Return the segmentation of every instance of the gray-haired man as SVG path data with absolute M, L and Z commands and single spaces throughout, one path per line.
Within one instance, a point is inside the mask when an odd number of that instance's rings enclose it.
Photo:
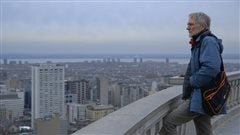
M 191 48 L 191 58 L 184 79 L 183 89 L 183 93 L 182 97 L 183 101 L 178 107 L 171 112 L 165 117 L 163 119 L 163 124 L 162 128 L 159 133 L 161 135 L 176 135 L 177 133 L 176 127 L 180 125 L 189 121 L 193 120 L 196 128 L 197 135 L 212 135 L 211 117 L 205 114 L 204 110 L 202 106 L 201 87 L 209 83 L 220 71 L 221 63 L 221 59 L 220 55 L 224 49 L 222 45 L 221 40 L 209 35 L 212 35 L 210 31 L 210 24 L 211 20 L 209 16 L 204 13 L 199 12 L 189 14 L 189 19 L 187 25 L 187 29 L 189 33 Z M 221 113 L 226 113 L 225 107 Z

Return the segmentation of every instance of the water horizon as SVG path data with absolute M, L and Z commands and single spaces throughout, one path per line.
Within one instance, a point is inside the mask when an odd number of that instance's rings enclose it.
M 135 62 L 135 58 L 134 57 L 132 58 L 32 58 L 28 59 L 24 58 L 12 59 L 7 59 L 7 63 L 17 63 L 15 64 L 24 63 L 34 64 L 37 63 L 45 63 L 49 62 L 56 63 L 61 63 L 78 62 L 85 62 L 89 63 L 98 62 Z M 186 64 L 189 62 L 189 58 L 140 58 L 136 58 L 136 60 L 139 64 L 140 60 L 141 59 L 142 59 L 142 62 L 165 62 L 182 64 Z M 240 65 L 240 59 L 230 58 L 225 58 L 223 59 L 224 63 L 239 63 Z M 1 60 L 1 63 L 3 63 L 3 60 Z

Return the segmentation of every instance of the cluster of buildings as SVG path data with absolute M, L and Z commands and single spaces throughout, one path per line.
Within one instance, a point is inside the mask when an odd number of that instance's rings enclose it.
M 65 80 L 65 65 L 63 64 L 46 63 L 44 64 L 37 64 L 31 65 L 31 79 L 27 79 L 19 80 L 13 78 L 9 80 L 7 76 L 6 72 L 1 72 L 1 80 L 2 84 L 0 86 L 0 131 L 3 134 L 15 134 L 25 132 L 23 133 L 36 134 L 69 134 L 88 124 L 101 118 L 117 109 L 137 100 L 147 95 L 147 91 L 143 89 L 140 85 L 127 85 L 122 83 L 112 82 L 110 80 L 107 76 L 101 75 L 94 77 L 94 84 L 86 79 L 75 79 Z M 28 128 L 22 128 L 24 127 L 30 127 Z
M 103 117 L 112 112 L 137 100 L 170 86 L 168 84 L 168 78 L 177 75 L 184 74 L 187 64 L 169 63 L 169 60 L 165 63 L 153 62 L 143 62 L 141 57 L 138 62 L 136 57 L 133 62 L 127 63 L 108 59 L 102 62 L 84 62 L 62 63 L 57 64 L 52 62 L 42 64 L 14 63 L 9 64 L 5 63 L 1 66 L 0 79 L 0 134 L 18 134 L 22 133 L 37 134 L 70 134 L 83 127 Z

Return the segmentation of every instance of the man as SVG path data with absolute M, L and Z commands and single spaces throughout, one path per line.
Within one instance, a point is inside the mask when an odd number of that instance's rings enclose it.
M 210 24 L 211 20 L 209 16 L 204 13 L 199 12 L 189 14 L 189 19 L 187 25 L 187 29 L 189 33 L 191 48 L 191 57 L 184 79 L 183 89 L 183 93 L 182 97 L 183 101 L 180 105 L 166 116 L 163 120 L 163 125 L 160 131 L 160 135 L 177 135 L 176 127 L 189 121 L 193 120 L 195 125 L 197 135 L 212 135 L 211 117 L 205 114 L 204 110 L 202 106 L 202 100 L 200 88 L 206 85 L 220 72 L 221 62 L 221 58 L 220 56 L 223 50 L 223 47 L 221 41 L 212 35 L 210 31 Z M 226 113 L 225 107 L 221 113 Z

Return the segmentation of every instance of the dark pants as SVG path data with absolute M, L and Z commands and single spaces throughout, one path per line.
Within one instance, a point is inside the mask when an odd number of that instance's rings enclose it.
M 177 132 L 176 127 L 188 122 L 192 120 L 194 121 L 195 126 L 197 134 L 198 135 L 213 135 L 212 131 L 211 118 L 210 116 L 200 114 L 192 112 L 189 112 L 189 100 L 185 100 L 187 101 L 184 101 L 175 109 L 171 112 L 165 117 L 163 119 L 163 124 L 162 128 L 159 133 L 161 135 L 177 135 Z

